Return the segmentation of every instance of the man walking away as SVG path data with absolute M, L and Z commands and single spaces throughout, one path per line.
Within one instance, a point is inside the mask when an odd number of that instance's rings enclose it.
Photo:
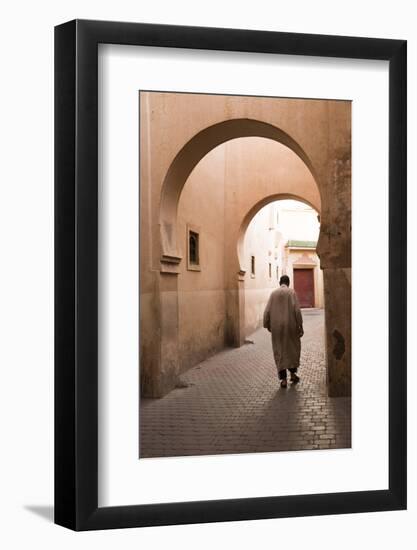
M 295 384 L 299 382 L 299 378 L 296 373 L 299 366 L 301 346 L 300 338 L 304 335 L 302 317 L 296 293 L 289 287 L 290 281 L 288 275 L 284 275 L 279 279 L 280 287 L 272 292 L 268 302 L 264 313 L 263 326 L 271 332 L 273 352 L 280 382 L 281 388 L 287 388 L 287 368 L 290 373 L 290 381 Z

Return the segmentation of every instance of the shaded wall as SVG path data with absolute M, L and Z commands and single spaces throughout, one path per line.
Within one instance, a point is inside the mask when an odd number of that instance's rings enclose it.
M 225 329 L 224 254 L 225 221 L 224 212 L 224 168 L 226 153 L 224 146 L 214 150 L 197 165 L 188 180 L 181 196 L 178 209 L 179 245 L 183 260 L 180 265 L 178 278 L 179 350 L 180 373 L 224 348 L 225 343 Z M 188 227 L 199 233 L 199 245 L 200 265 L 198 270 L 188 269 L 187 262 L 187 249 Z

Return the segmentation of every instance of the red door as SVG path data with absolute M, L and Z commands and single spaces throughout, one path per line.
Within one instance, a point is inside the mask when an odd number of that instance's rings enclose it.
M 294 289 L 297 295 L 299 302 L 301 308 L 309 308 L 314 307 L 314 276 L 313 269 L 294 269 Z

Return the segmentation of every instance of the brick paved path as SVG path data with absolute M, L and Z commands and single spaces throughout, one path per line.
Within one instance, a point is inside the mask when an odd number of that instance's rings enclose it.
M 286 390 L 280 389 L 272 353 L 270 335 L 265 329 L 259 329 L 250 338 L 254 343 L 248 343 L 240 348 L 227 349 L 197 365 L 180 377 L 189 387 L 176 389 L 162 399 L 142 399 L 140 409 L 140 457 L 150 457 L 274 451 L 312 449 L 345 448 L 351 446 L 350 419 L 350 398 L 330 398 L 326 396 L 324 350 L 324 316 L 322 310 L 303 310 L 305 335 L 302 339 L 301 363 L 299 371 L 301 382 L 295 386 L 289 384 Z

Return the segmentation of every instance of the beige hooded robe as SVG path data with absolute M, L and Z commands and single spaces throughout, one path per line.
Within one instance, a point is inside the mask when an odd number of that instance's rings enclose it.
M 300 337 L 302 334 L 303 321 L 296 293 L 285 285 L 281 285 L 279 288 L 272 292 L 268 302 L 264 313 L 263 326 L 271 332 L 274 357 L 278 372 L 279 370 L 299 367 L 301 346 Z

